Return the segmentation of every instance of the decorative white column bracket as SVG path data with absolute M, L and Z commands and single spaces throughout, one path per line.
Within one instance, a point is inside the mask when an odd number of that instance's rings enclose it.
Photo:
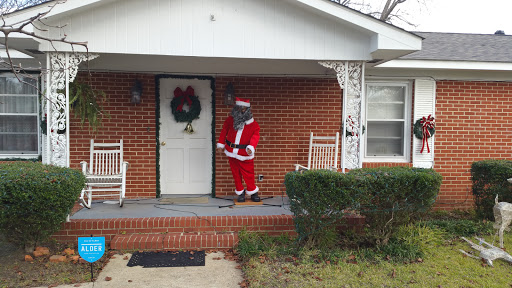
M 362 110 L 364 98 L 363 96 L 364 84 L 364 62 L 354 61 L 322 61 L 318 63 L 327 68 L 331 68 L 336 72 L 339 85 L 343 92 L 342 147 L 341 160 L 342 172 L 344 173 L 346 168 L 349 169 L 362 168 L 362 163 L 361 138 L 363 132 L 362 127 Z
M 98 57 L 100 55 L 85 53 L 71 53 L 67 52 L 63 53 L 55 52 L 47 53 L 47 65 L 46 96 L 46 115 L 47 124 L 45 153 L 46 151 L 46 164 L 50 164 L 65 167 L 69 167 L 69 132 L 70 130 L 68 118 L 69 120 L 69 83 L 74 80 L 78 71 L 79 64 L 84 61 L 89 61 Z

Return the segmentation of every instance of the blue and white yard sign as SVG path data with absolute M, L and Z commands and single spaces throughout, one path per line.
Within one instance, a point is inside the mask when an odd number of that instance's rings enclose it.
M 78 243 L 79 255 L 85 260 L 92 263 L 98 260 L 103 256 L 105 248 L 105 237 L 78 237 Z

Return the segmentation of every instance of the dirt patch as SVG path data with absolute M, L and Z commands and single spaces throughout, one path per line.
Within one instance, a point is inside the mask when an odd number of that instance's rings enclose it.
M 90 282 L 91 270 L 89 263 L 68 262 L 58 263 L 53 263 L 49 261 L 51 255 L 66 255 L 63 251 L 67 248 L 78 250 L 70 245 L 64 245 L 52 242 L 41 244 L 40 246 L 48 247 L 50 251 L 50 255 L 46 256 L 39 257 L 30 262 L 24 260 L 27 253 L 5 240 L 4 236 L 0 234 L 0 287 L 4 288 L 13 287 L 31 287 L 44 286 L 51 287 L 62 284 L 69 284 L 85 282 Z M 106 263 L 111 255 L 107 254 L 93 264 L 93 271 L 95 279 Z

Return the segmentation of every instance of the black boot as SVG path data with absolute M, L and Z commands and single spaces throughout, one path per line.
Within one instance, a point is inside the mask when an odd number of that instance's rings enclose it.
M 245 189 L 240 196 L 239 194 L 237 201 L 238 199 L 238 202 L 245 202 L 245 194 L 246 196 Z
M 259 196 L 258 197 L 258 193 L 255 193 L 251 195 L 251 200 L 254 202 L 260 202 L 261 200 Z

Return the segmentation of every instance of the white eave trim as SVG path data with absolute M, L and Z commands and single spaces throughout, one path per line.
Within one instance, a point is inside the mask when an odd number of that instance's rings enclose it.
M 512 63 L 492 62 L 463 61 L 451 61 L 429 60 L 408 60 L 396 59 L 398 60 L 393 60 L 374 66 L 377 68 L 397 68 L 420 69 L 435 69 L 458 70 L 478 70 L 501 71 L 512 71 Z
M 7 24 L 11 23 L 15 23 L 22 20 L 26 19 L 38 13 L 41 13 L 48 10 L 53 3 L 49 2 L 50 3 L 43 3 L 39 5 L 32 7 L 13 12 L 4 16 Z M 70 11 L 83 7 L 89 6 L 106 0 L 67 0 L 66 2 L 56 5 L 52 10 L 45 18 L 47 18 L 61 14 Z
M 394 26 L 352 10 L 348 8 L 340 7 L 340 9 L 332 9 L 333 2 L 322 0 L 295 0 L 302 4 L 316 9 L 359 27 L 379 35 L 380 36 L 371 40 L 378 43 L 372 43 L 374 50 L 390 49 L 397 50 L 410 50 L 414 51 L 421 50 L 422 37 L 406 31 Z

